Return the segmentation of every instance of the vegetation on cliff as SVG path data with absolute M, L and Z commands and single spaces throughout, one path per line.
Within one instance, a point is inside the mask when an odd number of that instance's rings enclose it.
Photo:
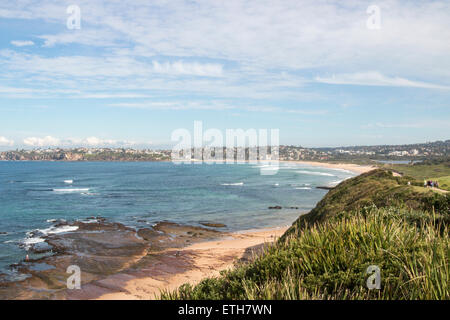
M 315 209 L 308 214 L 300 217 L 278 242 L 265 248 L 264 253 L 255 257 L 250 263 L 237 265 L 233 270 L 223 272 L 221 277 L 205 279 L 196 286 L 185 284 L 175 291 L 162 293 L 162 299 L 449 299 L 449 267 L 448 262 L 449 244 L 449 197 L 414 185 L 408 185 L 409 177 L 393 177 L 391 173 L 383 170 L 375 170 L 344 182 L 328 193 Z M 372 265 L 378 266 L 381 271 L 381 289 L 368 289 L 366 282 L 368 277 L 367 268 Z
M 365 207 L 373 205 L 380 208 L 391 207 L 403 208 L 407 210 L 420 210 L 426 212 L 431 212 L 434 210 L 438 212 L 446 212 L 448 217 L 450 205 L 450 198 L 446 196 L 433 191 L 432 189 L 423 187 L 423 182 L 407 176 L 393 176 L 392 172 L 386 170 L 378 169 L 344 181 L 335 188 L 329 191 L 325 197 L 307 214 L 300 217 L 288 233 L 292 232 L 292 229 L 307 223 L 311 224 L 315 222 L 320 222 L 343 211 L 356 211 Z
M 117 148 L 101 148 L 89 149 L 85 148 L 67 149 L 63 149 L 55 148 L 57 149 L 35 150 L 21 150 L 1 152 L 0 155 L 0 160 L 15 161 L 166 161 L 170 160 L 170 150 L 161 150 L 157 151 L 153 150 L 140 150 Z

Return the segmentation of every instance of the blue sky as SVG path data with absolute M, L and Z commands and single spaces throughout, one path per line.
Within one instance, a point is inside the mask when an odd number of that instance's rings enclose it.
M 192 130 L 194 120 L 203 121 L 204 128 L 233 129 L 280 129 L 280 143 L 307 146 L 398 144 L 450 139 L 450 3 L 446 1 L 237 1 L 126 1 L 110 0 L 32 1 L 3 1 L 0 6 L 0 149 L 27 148 L 54 146 L 128 146 L 153 148 L 170 145 L 171 131 L 181 128 Z M 67 29 L 68 5 L 78 5 L 81 11 L 81 30 Z M 376 5 L 380 10 L 380 29 L 368 29 L 367 21 L 371 15 L 366 12 L 369 5 Z

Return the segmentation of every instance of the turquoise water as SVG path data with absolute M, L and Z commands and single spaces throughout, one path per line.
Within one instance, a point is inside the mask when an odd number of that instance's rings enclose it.
M 334 184 L 354 175 L 348 171 L 287 164 L 282 164 L 276 175 L 260 175 L 260 167 L 249 164 L 175 164 L 168 162 L 0 162 L 0 272 L 6 272 L 10 264 L 20 262 L 27 253 L 27 244 L 42 240 L 31 236 L 29 232 L 38 229 L 43 233 L 65 231 L 53 229 L 52 225 L 59 219 L 70 221 L 95 216 L 99 216 L 134 227 L 149 227 L 155 223 L 164 220 L 187 224 L 197 225 L 202 221 L 225 223 L 230 231 L 289 225 L 301 214 L 313 208 L 326 192 L 314 187 Z M 298 207 L 298 209 L 269 210 L 268 207 L 275 205 L 286 207 Z

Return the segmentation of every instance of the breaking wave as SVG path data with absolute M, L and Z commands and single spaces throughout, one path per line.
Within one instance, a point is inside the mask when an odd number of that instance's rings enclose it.
M 226 183 L 220 184 L 223 186 L 241 186 L 245 184 L 243 182 L 239 182 L 237 183 Z
M 298 173 L 312 175 L 329 176 L 335 176 L 334 174 L 321 172 L 314 171 L 298 170 L 300 171 L 295 171 Z
M 80 193 L 87 192 L 91 189 L 87 188 L 61 188 L 57 189 L 52 189 L 53 192 L 62 193 Z

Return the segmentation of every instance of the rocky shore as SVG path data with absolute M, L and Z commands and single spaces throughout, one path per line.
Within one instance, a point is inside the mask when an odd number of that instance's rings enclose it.
M 144 228 L 136 230 L 119 223 L 109 222 L 102 218 L 91 218 L 85 221 L 68 222 L 59 222 L 54 226 L 59 228 L 63 227 L 73 231 L 44 236 L 44 242 L 33 244 L 29 247 L 30 255 L 40 257 L 36 259 L 29 259 L 12 266 L 27 278 L 21 281 L 0 283 L 0 299 L 74 299 L 81 298 L 86 299 L 93 298 L 108 291 L 104 282 L 108 277 L 125 273 L 137 275 L 144 273 L 162 261 L 173 259 L 169 264 L 174 269 L 180 268 L 184 270 L 190 263 L 189 259 L 176 259 L 176 249 L 185 247 L 192 244 L 215 239 L 222 237 L 227 233 L 217 231 L 213 226 L 208 228 L 182 225 L 170 222 L 161 222 L 150 228 Z M 67 279 L 71 274 L 66 272 L 69 266 L 78 266 L 81 271 L 81 283 L 83 290 L 67 290 Z M 175 251 L 174 255 L 168 255 L 163 252 L 169 248 Z M 112 287 L 117 286 L 117 281 L 113 281 Z

